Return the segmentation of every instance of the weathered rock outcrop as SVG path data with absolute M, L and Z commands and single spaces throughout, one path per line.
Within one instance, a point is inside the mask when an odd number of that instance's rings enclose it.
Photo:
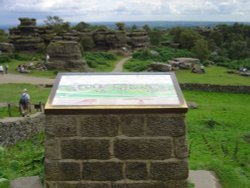
M 129 39 L 128 41 L 128 45 L 132 47 L 133 48 L 139 48 L 148 47 L 149 45 L 149 37 L 146 31 L 142 30 L 133 30 L 132 32 L 127 35 Z
M 16 28 L 10 29 L 10 42 L 13 43 L 14 46 L 17 51 L 38 51 L 44 48 L 45 47 L 43 39 L 40 36 L 38 27 L 36 25 L 36 20 L 31 18 L 19 18 L 20 22 L 20 25 Z
M 167 62 L 171 65 L 172 65 L 173 68 L 186 69 L 191 69 L 192 64 L 195 64 L 200 63 L 200 60 L 195 58 L 187 58 L 181 57 L 183 58 L 176 58 Z
M 153 63 L 149 66 L 149 67 L 148 71 L 157 72 L 167 72 L 172 71 L 172 66 L 168 64 L 164 63 L 161 63 L 155 62 Z
M 13 55 L 14 51 L 14 46 L 12 44 L 8 43 L 0 43 L 0 51 L 1 51 L 0 55 L 3 54 L 9 55 Z
M 127 45 L 127 40 L 126 33 L 122 31 L 112 31 L 106 29 L 102 29 L 95 31 L 93 34 L 93 39 L 95 43 L 95 46 L 99 49 L 115 49 L 128 46 Z
M 66 32 L 56 34 L 51 27 L 46 26 L 38 27 L 36 24 L 36 19 L 30 18 L 19 18 L 20 24 L 17 28 L 13 28 L 9 30 L 10 36 L 10 41 L 14 46 L 17 51 L 33 51 L 35 52 L 43 49 L 48 46 L 50 42 L 61 41 L 68 41 L 81 42 L 82 46 L 86 49 L 90 49 L 94 48 L 107 50 L 111 49 L 132 48 L 143 48 L 149 46 L 149 38 L 147 32 L 143 30 L 133 30 L 132 32 L 128 33 L 122 30 L 115 31 L 106 29 L 90 30 L 84 30 L 80 32 L 73 30 Z
M 70 41 L 53 41 L 55 42 L 51 42 L 47 48 L 47 55 L 48 53 L 50 57 L 50 61 L 47 65 L 48 68 L 53 68 L 61 70 L 68 70 L 72 71 L 76 70 L 81 71 L 87 71 L 87 67 L 86 63 L 83 58 L 80 48 L 80 44 L 78 42 Z

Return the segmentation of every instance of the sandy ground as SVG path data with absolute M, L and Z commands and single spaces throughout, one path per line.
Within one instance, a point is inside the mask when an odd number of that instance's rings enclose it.
M 118 62 L 112 72 L 122 72 L 124 63 L 133 57 L 127 57 L 125 58 L 124 58 Z
M 45 78 L 37 77 L 30 76 L 22 74 L 0 74 L 0 84 L 15 83 L 27 83 L 36 85 L 43 84 L 52 84 L 54 83 L 54 79 Z

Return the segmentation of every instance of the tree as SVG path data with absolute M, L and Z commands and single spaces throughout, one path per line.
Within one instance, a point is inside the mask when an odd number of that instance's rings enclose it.
M 177 43 L 181 42 L 180 41 L 180 37 L 182 33 L 183 32 L 187 29 L 180 27 L 176 27 L 172 29 L 171 29 L 169 33 L 171 34 L 169 35 L 173 35 L 173 41 Z
M 209 38 L 214 41 L 217 46 L 220 47 L 223 43 L 224 39 L 222 33 L 218 31 L 214 31 L 210 33 Z
M 199 33 L 195 31 L 190 29 L 188 29 L 184 31 L 180 34 L 180 43 L 182 47 L 188 49 L 192 49 L 194 47 L 195 43 L 197 40 L 202 38 L 200 34 L 197 34 Z
M 131 28 L 133 30 L 137 30 L 138 28 L 134 23 Z
M 117 22 L 116 25 L 118 29 L 118 30 L 123 31 L 125 30 L 125 23 L 123 22 Z
M 151 29 L 149 25 L 145 24 L 143 27 L 143 29 L 149 33 L 150 33 Z
M 82 30 L 86 29 L 90 27 L 90 24 L 87 23 L 82 21 L 83 22 L 80 22 L 72 28 L 78 31 L 84 31 Z
M 231 59 L 241 59 L 246 58 L 249 54 L 247 44 L 247 42 L 243 41 L 233 41 L 231 44 L 231 45 L 228 51 L 228 54 Z
M 70 23 L 68 22 L 64 22 L 64 20 L 58 16 L 48 16 L 46 20 L 44 22 L 47 26 L 51 27 L 54 31 L 54 32 L 58 33 L 62 32 L 67 31 L 70 29 Z
M 1 29 L 0 30 L 0 42 L 8 42 L 8 36 L 6 32 L 5 34 L 5 31 Z
M 160 44 L 162 35 L 161 36 L 161 31 L 157 29 L 152 30 L 149 34 L 150 39 L 150 43 L 153 45 L 155 45 L 155 46 Z
M 198 58 L 202 61 L 207 59 L 210 52 L 208 47 L 208 43 L 207 41 L 203 39 L 198 39 L 200 40 L 196 40 L 193 48 L 192 49 L 192 50 L 196 56 Z

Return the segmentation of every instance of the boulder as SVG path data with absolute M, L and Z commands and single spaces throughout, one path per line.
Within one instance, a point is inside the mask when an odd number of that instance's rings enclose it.
M 149 66 L 149 71 L 156 72 L 167 72 L 172 71 L 172 66 L 168 64 L 164 63 L 155 62 L 153 63 Z
M 194 64 L 200 63 L 200 60 L 195 58 L 174 58 L 173 60 L 169 60 L 168 62 L 171 66 L 172 65 L 173 68 L 186 69 L 191 69 L 193 63 Z
M 14 51 L 14 47 L 13 44 L 9 43 L 0 43 L 0 50 L 2 54 L 13 55 Z
M 80 49 L 80 45 L 78 42 L 70 41 L 56 41 L 50 43 L 47 48 L 47 54 L 49 54 L 50 58 L 49 62 L 46 67 L 53 69 L 66 70 L 74 71 L 75 70 L 82 71 L 86 72 L 88 69 L 85 60 L 84 60 Z

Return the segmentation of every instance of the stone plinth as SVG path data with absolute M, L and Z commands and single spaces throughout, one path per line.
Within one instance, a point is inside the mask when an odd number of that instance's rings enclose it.
M 45 166 L 46 184 L 47 188 L 66 187 L 70 187 L 75 188 L 82 187 L 133 188 L 139 188 L 143 187 L 154 188 L 185 188 L 188 175 L 188 165 L 187 160 L 188 154 L 185 136 L 185 129 L 184 114 L 122 114 L 118 115 L 114 114 L 105 115 L 99 114 L 93 115 L 46 115 L 46 138 Z
M 64 75 L 58 76 L 57 80 L 48 103 L 45 108 L 46 118 L 45 132 L 46 136 L 45 149 L 45 184 L 47 188 L 187 188 L 188 168 L 188 154 L 186 137 L 185 114 L 187 110 L 186 104 L 180 97 L 178 104 L 169 108 L 165 106 L 135 106 L 130 107 L 112 106 L 101 107 L 94 106 L 92 110 L 90 105 L 84 106 L 84 101 L 91 103 L 94 99 L 81 100 L 83 105 L 73 106 L 67 105 L 65 96 L 70 92 L 76 92 L 78 95 L 74 99 L 70 93 L 69 98 L 73 104 L 73 100 L 78 100 L 79 95 L 91 88 L 91 86 L 82 84 L 85 80 L 80 77 L 88 77 L 88 75 L 79 75 L 72 88 L 70 85 L 64 85 L 69 78 L 76 75 Z M 104 85 L 99 84 L 93 92 L 100 88 L 105 96 L 106 87 L 111 87 L 106 85 L 105 76 L 101 75 L 104 79 L 102 81 Z M 142 86 L 130 84 L 132 86 L 125 85 L 122 90 L 124 93 L 124 88 L 129 89 Z M 96 80 L 97 85 L 98 75 L 90 75 L 92 80 Z M 117 76 L 116 82 L 119 83 L 119 76 Z M 181 91 L 177 88 L 177 94 Z M 155 78 L 152 74 L 150 78 Z M 63 91 L 67 91 L 64 96 Z M 141 99 L 140 103 L 146 99 Z M 113 86 L 117 89 L 117 85 Z

